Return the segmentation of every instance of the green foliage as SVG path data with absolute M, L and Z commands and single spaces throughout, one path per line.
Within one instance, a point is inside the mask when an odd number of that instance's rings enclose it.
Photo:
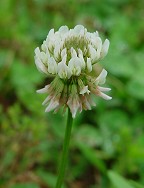
M 0 188 L 31 188 L 48 187 L 53 188 L 56 181 L 57 172 L 65 129 L 66 113 L 63 117 L 61 111 L 55 115 L 51 113 L 44 113 L 44 108 L 41 104 L 46 96 L 37 94 L 36 90 L 43 87 L 51 81 L 51 78 L 47 78 L 38 72 L 34 64 L 34 49 L 42 43 L 51 27 L 57 29 L 62 25 L 67 25 L 71 28 L 78 24 L 82 24 L 92 31 L 98 30 L 101 36 L 110 40 L 110 47 L 108 56 L 98 64 L 108 70 L 108 79 L 106 84 L 112 88 L 110 95 L 114 98 L 110 101 L 104 101 L 99 98 L 94 99 L 98 106 L 91 111 L 84 112 L 77 116 L 73 129 L 68 168 L 66 174 L 65 187 L 74 188 L 122 188 L 142 188 L 144 184 L 144 120 L 143 116 L 144 94 L 144 83 L 143 79 L 144 71 L 144 65 L 143 61 L 144 57 L 144 39 L 143 34 L 144 30 L 143 19 L 143 0 L 136 1 L 130 0 L 123 0 L 119 1 L 111 0 L 83 0 L 79 1 L 75 0 L 33 0 L 26 1 L 22 0 L 18 1 L 14 0 L 0 0 L 0 7 L 0 92 Z
M 128 181 L 127 181 L 123 178 L 114 172 L 113 171 L 109 171 L 108 174 L 109 177 L 112 182 L 115 186 L 117 188 L 122 188 L 120 187 L 127 188 L 134 188 L 134 187 L 130 185 Z
M 144 186 L 141 185 L 133 181 L 131 181 L 131 182 L 125 179 L 116 173 L 112 171 L 108 171 L 108 176 L 113 185 L 117 188 L 122 188 L 120 187 L 127 188 L 143 188 Z

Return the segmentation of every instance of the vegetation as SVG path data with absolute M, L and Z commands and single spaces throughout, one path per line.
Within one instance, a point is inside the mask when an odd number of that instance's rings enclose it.
M 0 110 L 0 188 L 54 188 L 57 176 L 57 168 L 60 158 L 65 129 L 66 115 L 62 116 L 61 110 L 58 114 L 48 113 L 44 113 L 44 108 L 41 104 L 46 96 L 36 94 L 36 90 L 41 88 L 51 80 L 38 72 L 34 64 L 34 49 L 42 43 L 51 27 L 57 29 L 62 25 L 68 25 L 71 29 L 77 24 L 82 24 L 91 31 L 98 30 L 101 36 L 107 37 L 111 41 L 109 52 L 106 58 L 101 62 L 101 66 L 105 68 L 109 72 L 108 77 L 107 86 L 112 88 L 111 95 L 114 98 L 110 101 L 105 101 L 99 98 L 96 99 L 97 107 L 90 111 L 83 112 L 78 116 L 74 122 L 70 147 L 70 153 L 64 188 L 144 188 L 144 117 L 143 113 L 144 99 L 144 65 L 143 61 L 144 57 L 144 34 L 143 14 L 142 10 L 143 6 L 143 0 L 79 0 L 0 0 L 0 66 Z

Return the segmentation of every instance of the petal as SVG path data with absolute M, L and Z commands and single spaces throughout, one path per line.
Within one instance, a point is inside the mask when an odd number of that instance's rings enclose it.
M 84 27 L 83 25 L 76 25 L 74 28 L 74 32 L 77 34 L 84 34 L 84 30 L 85 32 Z
M 57 72 L 57 64 L 54 58 L 52 57 L 48 59 L 48 72 L 52 74 L 56 74 Z
M 50 86 L 50 85 L 51 84 L 47 85 L 43 88 L 36 91 L 38 93 L 46 93 L 48 90 Z
M 68 107 L 69 107 L 72 114 L 72 117 L 75 118 L 77 111 L 80 110 L 80 100 L 77 87 L 77 84 L 73 84 L 69 86 L 69 93 L 70 93 L 67 103 Z
M 108 72 L 104 69 L 103 69 L 99 76 L 98 76 L 96 80 L 96 84 L 104 84 L 106 79 L 107 73 Z
M 96 36 L 95 41 L 97 48 L 100 48 L 101 50 L 102 46 L 102 41 L 100 37 L 97 37 Z
M 68 66 L 70 69 L 72 73 L 72 75 L 78 76 L 79 74 L 80 76 L 81 70 L 81 63 L 78 57 L 74 58 L 72 58 L 69 62 Z
M 35 62 L 37 69 L 41 72 L 43 72 L 47 74 L 47 69 L 45 65 L 44 65 L 40 59 L 40 57 L 39 59 L 36 55 L 34 58 L 35 58 Z
M 103 91 L 106 92 L 111 90 L 111 88 L 102 87 L 98 86 L 98 89 L 103 92 Z
M 66 65 L 65 61 L 66 57 L 66 55 L 59 64 L 58 62 L 58 74 L 60 78 L 64 79 L 68 78 L 68 80 L 71 76 L 71 73 L 70 68 Z
M 48 34 L 46 40 L 46 42 L 45 42 L 48 49 L 52 50 L 53 49 L 54 41 L 56 41 L 56 34 L 54 33 L 54 29 L 51 29 Z
M 81 89 L 80 94 L 84 95 L 85 93 L 89 94 L 91 92 L 88 90 L 88 86 L 85 86 Z
M 34 51 L 36 56 L 40 56 L 40 52 L 41 54 L 39 47 L 37 47 Z
M 69 30 L 70 29 L 66 26 L 62 26 L 59 28 L 59 32 L 62 34 L 64 34 L 68 32 Z
M 103 88 L 98 86 L 94 93 L 99 96 L 106 100 L 110 100 L 113 98 L 109 96 L 102 92 L 103 91 L 109 91 L 110 88 Z
M 47 39 L 50 39 L 54 37 L 54 29 L 51 29 L 48 34 L 47 37 Z
M 72 117 L 75 118 L 77 112 L 80 106 L 80 104 L 77 98 L 78 97 L 71 98 L 73 97 L 69 97 L 67 104 L 69 107 L 72 114 Z
M 86 96 L 84 96 L 82 101 L 83 103 L 82 104 L 84 109 L 87 110 L 91 110 L 91 106 Z
M 85 62 L 85 61 L 83 57 L 83 53 L 81 49 L 78 49 L 79 57 L 81 64 L 81 68 L 84 69 L 85 69 L 85 65 L 86 67 Z
M 94 31 L 94 35 L 97 37 L 99 37 L 99 34 L 97 30 L 95 33 Z
M 106 100 L 111 100 L 113 98 L 101 92 L 100 91 L 97 95 L 101 97 Z
M 47 53 L 41 52 L 40 57 L 41 60 L 43 64 L 47 65 L 48 57 L 46 54 Z
M 45 111 L 45 112 L 49 112 L 53 110 L 59 106 L 59 102 L 54 100 L 51 100 L 48 106 Z
M 108 41 L 110 40 L 106 39 L 103 44 L 101 52 L 101 58 L 103 58 L 107 55 L 109 47 L 110 42 Z
M 100 37 L 96 37 L 95 44 L 95 46 L 97 50 L 97 55 L 96 60 L 100 58 L 100 53 L 102 49 L 102 41 Z
M 61 58 L 63 59 L 64 56 L 66 56 L 67 52 L 66 48 L 64 48 L 61 52 Z
M 46 52 L 47 48 L 46 41 L 44 39 L 42 46 L 41 44 L 41 49 Z
M 77 57 L 77 53 L 73 47 L 72 46 L 70 50 L 71 52 L 71 57 L 73 58 Z
M 87 97 L 86 95 L 87 99 L 91 106 L 96 106 L 96 104 L 93 100 L 91 95 L 87 95 Z
M 79 48 L 78 50 L 78 54 L 83 56 L 83 53 L 81 49 Z
M 95 60 L 97 56 L 97 52 L 92 45 L 88 45 L 89 51 L 90 56 L 93 61 Z
M 54 56 L 56 60 L 58 60 L 60 56 L 60 51 L 62 47 L 62 45 L 61 41 L 56 41 L 55 43 L 54 52 Z
M 42 72 L 46 73 L 47 75 L 47 70 L 46 66 L 42 63 L 41 58 L 41 53 L 39 48 L 37 47 L 35 50 L 35 58 L 34 56 L 36 66 L 39 71 Z
M 42 105 L 46 105 L 49 101 L 50 99 L 51 101 L 52 96 L 50 96 L 46 97 L 47 98 L 43 101 Z
M 91 72 L 92 70 L 92 66 L 91 59 L 89 58 L 87 58 L 87 68 L 88 72 Z

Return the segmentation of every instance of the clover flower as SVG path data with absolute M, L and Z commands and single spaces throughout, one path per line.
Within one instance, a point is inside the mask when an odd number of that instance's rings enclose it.
M 95 76 L 94 65 L 106 56 L 109 46 L 109 41 L 107 38 L 103 43 L 97 31 L 93 33 L 87 32 L 87 29 L 80 25 L 78 25 L 73 28 L 75 29 L 70 29 L 66 26 L 60 27 L 58 31 L 54 32 L 54 28 L 50 30 L 46 39 L 41 46 L 41 51 L 38 46 L 35 50 L 35 63 L 39 71 L 43 72 L 48 76 L 53 75 L 54 77 L 53 81 L 42 89 L 41 89 L 36 92 L 41 93 L 47 93 L 48 95 L 42 104 L 47 106 L 45 111 L 48 112 L 52 110 L 56 112 L 59 108 L 63 106 L 64 108 L 69 107 L 73 118 L 75 118 L 77 111 L 81 112 L 83 110 L 90 110 L 92 106 L 96 106 L 92 98 L 93 95 L 99 96 L 110 101 L 111 97 L 102 92 L 109 92 L 110 88 L 101 87 L 100 85 L 104 84 L 107 76 L 107 70 L 103 69 L 99 76 Z

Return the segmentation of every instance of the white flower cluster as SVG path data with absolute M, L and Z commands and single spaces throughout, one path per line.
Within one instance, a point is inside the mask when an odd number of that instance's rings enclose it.
M 50 30 L 46 39 L 43 43 L 41 47 L 42 51 L 41 52 L 38 46 L 35 50 L 35 62 L 39 70 L 47 74 L 54 74 L 54 75 L 58 74 L 60 78 L 65 79 L 69 78 L 68 79 L 72 76 L 79 76 L 81 73 L 86 71 L 91 72 L 94 64 L 104 57 L 107 54 L 109 46 L 109 41 L 107 38 L 102 45 L 102 39 L 99 36 L 98 32 L 94 32 L 94 33 L 87 32 L 87 29 L 85 28 L 81 25 L 77 25 L 74 29 L 69 30 L 67 26 L 63 26 L 56 32 L 54 32 L 54 28 Z
M 49 96 L 47 98 L 43 104 L 49 103 L 48 108 L 47 106 L 46 111 L 55 110 L 64 105 L 69 107 L 72 113 L 73 117 L 75 117 L 77 111 L 82 111 L 82 109 L 91 109 L 91 106 L 95 104 L 91 101 L 91 93 L 102 97 L 107 100 L 112 98 L 102 92 L 110 90 L 109 88 L 104 88 L 97 85 L 104 84 L 107 73 L 106 70 L 103 69 L 100 75 L 96 78 L 91 75 L 93 68 L 94 64 L 96 63 L 106 56 L 109 46 L 109 41 L 110 40 L 106 39 L 103 44 L 101 39 L 97 31 L 93 33 L 87 32 L 87 30 L 83 25 L 78 25 L 73 28 L 75 29 L 70 29 L 66 26 L 60 27 L 58 31 L 54 33 L 54 29 L 50 30 L 46 39 L 41 46 L 41 51 L 38 46 L 35 50 L 35 63 L 39 71 L 40 71 L 48 75 L 54 75 L 55 77 L 52 83 L 37 92 L 47 92 Z

